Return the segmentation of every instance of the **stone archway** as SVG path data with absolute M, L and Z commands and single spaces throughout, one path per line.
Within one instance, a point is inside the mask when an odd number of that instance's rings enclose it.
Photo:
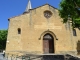
M 46 33 L 43 37 L 43 52 L 46 53 L 54 53 L 54 40 L 53 36 L 49 33 Z

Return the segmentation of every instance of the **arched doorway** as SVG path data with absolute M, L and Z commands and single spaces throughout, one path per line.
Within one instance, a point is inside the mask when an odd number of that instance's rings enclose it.
M 48 33 L 44 35 L 43 38 L 43 49 L 44 53 L 54 53 L 54 40 L 53 36 L 49 33 Z

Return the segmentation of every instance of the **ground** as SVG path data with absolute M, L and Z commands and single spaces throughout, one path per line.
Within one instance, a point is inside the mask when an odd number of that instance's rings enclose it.
M 3 55 L 3 53 L 0 53 L 0 60 L 6 60 Z

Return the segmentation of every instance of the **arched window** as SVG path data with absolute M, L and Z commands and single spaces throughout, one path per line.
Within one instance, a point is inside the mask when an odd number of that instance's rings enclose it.
M 21 34 L 21 30 L 22 29 L 18 28 L 18 34 Z

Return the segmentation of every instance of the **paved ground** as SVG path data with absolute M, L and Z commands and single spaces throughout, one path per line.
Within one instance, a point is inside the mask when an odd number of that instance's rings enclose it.
M 3 53 L 0 53 L 0 60 L 6 60 L 3 55 Z
M 42 56 L 41 58 L 42 54 L 39 58 L 39 56 L 34 56 L 29 59 L 34 60 L 42 60 L 42 57 L 43 59 L 44 60 L 65 60 L 65 57 L 68 57 L 68 60 L 80 60 L 80 58 L 76 56 L 68 55 L 63 56 L 65 55 L 43 55 L 43 57 Z M 8 57 L 8 59 L 3 56 L 3 53 L 0 53 L 0 60 L 1 60 L 26 60 L 21 58 L 21 59 L 20 58 L 12 57 Z M 26 59 L 28 60 L 27 57 Z
M 16 60 L 16 58 L 10 58 L 12 57 L 5 58 L 3 55 L 3 53 L 0 53 L 0 60 Z M 17 57 L 17 60 L 21 60 L 23 59 L 18 59 Z

